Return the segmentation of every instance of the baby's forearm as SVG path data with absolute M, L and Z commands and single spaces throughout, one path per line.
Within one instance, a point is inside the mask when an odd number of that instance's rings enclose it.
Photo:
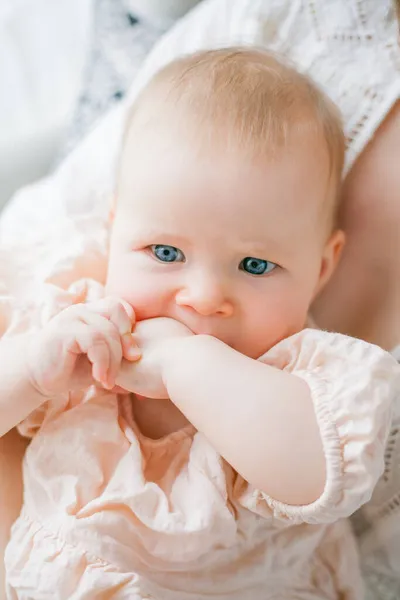
M 306 505 L 318 499 L 324 489 L 325 479 L 325 462 L 320 435 L 309 388 L 303 380 L 287 373 L 246 357 L 214 338 L 207 336 L 194 336 L 179 340 L 172 346 L 165 371 L 165 384 L 171 399 L 194 425 L 205 435 L 220 454 L 250 483 L 276 500 L 292 505 Z
M 26 359 L 28 346 L 30 339 L 30 335 L 26 334 L 22 334 L 11 338 L 4 338 L 0 340 L 0 438 L 24 419 L 34 410 L 44 403 L 46 399 L 40 392 L 36 390 L 30 379 Z

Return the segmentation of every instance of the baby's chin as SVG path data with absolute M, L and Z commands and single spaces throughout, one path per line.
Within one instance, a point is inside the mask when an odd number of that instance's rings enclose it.
M 234 350 L 249 358 L 256 360 L 258 359 L 271 349 L 275 345 L 275 341 L 271 341 L 270 343 L 263 341 L 263 343 L 255 343 L 253 344 L 245 343 L 240 340 L 225 340 L 214 336 L 218 339 Z

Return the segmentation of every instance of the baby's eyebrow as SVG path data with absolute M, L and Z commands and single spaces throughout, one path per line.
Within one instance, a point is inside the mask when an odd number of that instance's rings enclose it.
M 270 251 L 273 247 L 275 249 L 281 245 L 277 239 L 269 236 L 265 236 L 263 240 L 252 238 L 240 238 L 236 240 L 236 244 L 237 248 L 244 252 L 253 253 L 257 253 L 261 254 Z
M 150 244 L 155 243 L 163 243 L 176 246 L 184 243 L 188 243 L 188 239 L 180 233 L 174 232 L 163 227 L 155 227 L 154 226 L 147 228 L 130 228 L 126 227 L 129 237 L 136 243 Z
M 253 254 L 251 255 L 260 254 L 266 254 L 264 253 L 268 251 L 270 244 L 266 243 L 260 243 L 254 242 L 248 241 L 250 242 L 242 243 L 238 244 L 242 253 Z

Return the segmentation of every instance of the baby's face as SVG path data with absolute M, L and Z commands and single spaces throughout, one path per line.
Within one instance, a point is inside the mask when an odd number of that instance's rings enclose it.
M 211 334 L 246 355 L 256 359 L 276 343 L 304 327 L 310 305 L 329 267 L 326 219 L 326 200 L 329 183 L 329 161 L 324 147 L 309 139 L 306 144 L 293 143 L 274 159 L 260 159 L 259 164 L 246 159 L 238 153 L 197 152 L 182 140 L 173 140 L 169 146 L 153 140 L 142 144 L 139 150 L 128 140 L 122 163 L 121 183 L 111 240 L 107 292 L 125 299 L 134 307 L 138 320 L 162 316 L 177 319 L 197 334 Z

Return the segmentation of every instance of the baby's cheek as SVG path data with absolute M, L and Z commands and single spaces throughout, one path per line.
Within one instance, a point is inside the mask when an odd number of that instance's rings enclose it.
M 146 282 L 141 279 L 139 284 L 135 284 L 131 281 L 124 279 L 118 281 L 110 281 L 106 288 L 107 294 L 115 296 L 129 303 L 134 309 L 137 321 L 156 317 L 163 316 L 162 297 L 156 290 L 146 285 Z
M 125 289 L 121 290 L 120 297 L 129 303 L 134 309 L 137 321 L 139 321 L 160 316 L 161 308 L 158 295 L 149 293 L 149 290 L 145 289 L 133 289 L 125 286 Z
M 304 297 L 300 290 L 293 290 L 284 297 L 283 297 L 276 310 L 275 326 L 278 331 L 282 331 L 282 339 L 299 331 L 304 327 L 307 317 L 309 306 L 309 302 L 308 298 Z
M 155 304 L 150 302 L 142 302 L 134 298 L 131 300 L 126 300 L 131 304 L 135 311 L 136 319 L 138 321 L 142 321 L 148 319 L 155 318 L 160 316 L 164 316 Z
M 272 347 L 282 340 L 298 332 L 304 328 L 306 322 L 308 303 L 306 302 L 294 292 L 280 298 L 280 301 L 272 302 L 267 306 L 263 322 L 263 326 L 258 328 L 255 334 L 260 342 L 268 345 L 268 349 Z

